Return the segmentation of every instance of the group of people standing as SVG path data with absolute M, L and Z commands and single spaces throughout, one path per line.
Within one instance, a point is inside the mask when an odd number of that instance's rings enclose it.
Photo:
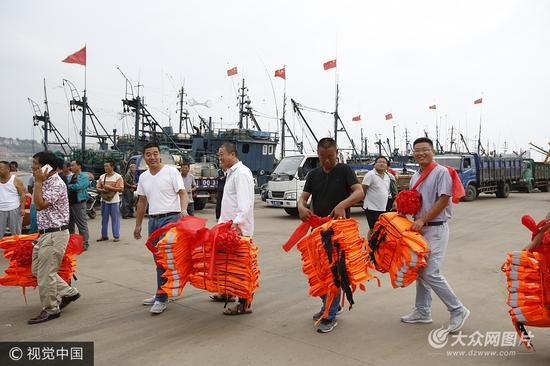
M 38 280 L 39 291 L 43 309 L 38 316 L 29 320 L 31 325 L 59 317 L 61 309 L 80 297 L 78 291 L 62 280 L 57 273 L 69 236 L 70 212 L 75 214 L 74 224 L 79 225 L 78 215 L 82 212 L 83 189 L 87 188 L 79 161 L 73 161 L 67 186 L 55 169 L 48 171 L 44 167 L 55 163 L 55 155 L 45 150 L 33 156 L 34 188 L 34 203 L 38 212 L 38 230 L 40 237 L 34 247 L 32 269 Z M 374 170 L 365 177 L 361 186 L 353 170 L 346 164 L 338 162 L 338 147 L 332 138 L 322 138 L 316 147 L 321 166 L 309 172 L 298 206 L 300 220 L 307 221 L 313 213 L 319 217 L 350 218 L 350 208 L 363 199 L 368 221 L 371 228 L 379 215 L 388 209 L 388 199 L 391 195 L 391 177 L 387 173 L 388 160 L 380 156 L 375 162 Z M 189 175 L 188 166 L 178 169 L 162 163 L 159 146 L 151 142 L 144 147 L 143 156 L 148 168 L 139 178 L 138 184 L 115 173 L 113 164 L 106 163 L 105 172 L 98 181 L 98 191 L 103 195 L 102 213 L 105 218 L 112 217 L 114 239 L 119 239 L 119 228 L 114 226 L 118 221 L 111 215 L 118 210 L 119 201 L 115 197 L 126 189 L 136 190 L 138 198 L 133 236 L 137 240 L 142 239 L 142 226 L 146 210 L 148 214 L 148 234 L 167 224 L 192 213 L 193 177 Z M 449 332 L 457 332 L 471 313 L 460 301 L 439 270 L 448 244 L 449 232 L 448 221 L 451 217 L 452 180 L 446 167 L 436 166 L 418 188 L 422 198 L 422 208 L 414 217 L 413 229 L 421 232 L 431 248 L 427 266 L 419 270 L 416 288 L 416 298 L 413 311 L 400 319 L 406 323 L 431 323 L 432 290 L 445 304 L 450 313 Z M 227 141 L 219 148 L 218 155 L 225 178 L 218 219 L 220 223 L 231 221 L 240 235 L 250 237 L 254 235 L 254 184 L 251 171 L 239 161 L 236 145 Z M 421 169 L 411 178 L 411 185 L 418 180 L 422 172 L 432 163 L 435 152 L 429 138 L 419 138 L 414 143 L 414 156 Z M 149 305 L 151 314 L 159 314 L 167 310 L 168 296 L 162 289 L 164 269 L 156 267 L 157 289 L 154 296 L 143 300 L 143 305 Z M 313 315 L 313 320 L 319 320 L 317 331 L 323 334 L 332 331 L 337 324 L 337 316 L 341 311 L 339 298 L 334 299 L 327 318 L 321 319 L 325 309 L 326 298 L 322 298 L 321 310 Z M 251 314 L 250 304 L 242 299 L 224 311 L 226 315 Z M 0 184 L 6 184 L 11 178 L 6 172 L 10 167 L 0 161 Z M 228 300 L 227 294 L 218 294 L 214 299 Z M 102 230 L 102 240 L 107 239 L 107 232 Z M 22 201 L 12 201 L 11 205 L 22 205 Z

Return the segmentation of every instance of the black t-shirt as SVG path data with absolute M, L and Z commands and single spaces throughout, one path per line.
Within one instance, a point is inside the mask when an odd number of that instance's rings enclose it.
M 309 192 L 312 196 L 312 210 L 314 214 L 323 217 L 328 216 L 337 204 L 349 197 L 352 191 L 351 187 L 358 183 L 356 175 L 352 169 L 346 164 L 338 163 L 328 174 L 320 167 L 314 169 L 308 174 L 304 188 L 304 192 Z M 351 216 L 349 207 L 346 211 L 346 217 Z

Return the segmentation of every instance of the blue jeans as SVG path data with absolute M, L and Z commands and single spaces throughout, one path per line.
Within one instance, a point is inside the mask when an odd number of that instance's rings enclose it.
M 112 233 L 114 238 L 120 238 L 120 203 L 108 203 L 102 202 L 101 205 L 102 222 L 101 233 L 102 238 L 108 238 L 108 230 L 109 216 L 111 219 Z
M 37 233 L 38 232 L 37 215 L 37 211 L 35 206 L 33 202 L 30 206 L 30 223 L 29 234 Z
M 338 294 L 334 299 L 329 310 L 329 314 L 328 315 L 327 320 L 331 321 L 335 319 L 339 308 L 341 297 L 341 291 L 339 291 Z M 327 296 L 326 295 L 322 296 L 321 295 L 322 303 L 321 312 L 325 311 L 326 300 Z
M 195 209 L 194 208 L 194 202 L 189 202 L 188 204 L 187 211 L 190 216 L 194 216 Z
M 181 215 L 176 214 L 168 216 L 159 218 L 153 218 L 149 217 L 148 222 L 148 235 L 150 236 L 153 232 L 169 223 L 175 222 L 179 220 L 180 216 Z M 163 268 L 156 266 L 157 282 L 157 290 L 155 298 L 156 301 L 166 302 L 168 299 L 166 292 L 160 287 L 168 280 L 161 277 L 164 272 Z M 151 243 L 156 246 L 158 242 L 162 237 L 160 237 L 157 239 Z

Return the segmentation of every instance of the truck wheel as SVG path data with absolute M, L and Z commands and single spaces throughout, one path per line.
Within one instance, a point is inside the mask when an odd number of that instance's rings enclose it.
M 477 195 L 477 190 L 475 186 L 470 184 L 469 186 L 468 184 L 465 194 L 464 198 L 463 196 L 463 201 L 468 202 L 474 201 L 476 199 Z
M 550 182 L 546 182 L 548 183 L 545 185 L 540 187 L 539 189 L 543 192 L 549 192 L 550 190 Z
M 299 216 L 297 208 L 284 208 L 285 212 L 289 215 L 294 217 L 298 217 Z
M 197 211 L 204 209 L 206 202 L 206 200 L 204 199 L 195 199 L 194 202 L 194 209 Z
M 496 193 L 496 196 L 499 198 L 507 198 L 509 195 L 510 191 L 510 187 L 508 183 L 502 183 L 504 184 L 500 185 Z

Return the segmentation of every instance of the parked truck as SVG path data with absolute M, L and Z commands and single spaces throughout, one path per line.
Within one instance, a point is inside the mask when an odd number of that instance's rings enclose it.
M 522 177 L 513 184 L 512 189 L 514 190 L 530 192 L 536 188 L 543 192 L 548 192 L 550 188 L 550 164 L 545 164 L 541 162 L 536 162 L 532 159 L 523 159 L 522 172 Z
M 481 193 L 494 194 L 500 198 L 504 198 L 508 197 L 513 183 L 522 178 L 522 172 L 523 158 L 479 156 L 478 154 L 472 153 L 470 154 L 453 154 L 437 155 L 434 160 L 442 165 L 451 166 L 457 171 L 466 193 L 463 201 L 474 201 Z
M 307 174 L 312 170 L 320 166 L 318 155 L 295 155 L 285 157 L 281 160 L 272 173 L 268 182 L 266 203 L 273 207 L 283 208 L 287 214 L 294 216 L 298 216 L 297 202 L 302 194 L 306 179 Z M 364 175 L 367 171 L 359 170 L 355 170 L 359 181 L 362 182 Z

